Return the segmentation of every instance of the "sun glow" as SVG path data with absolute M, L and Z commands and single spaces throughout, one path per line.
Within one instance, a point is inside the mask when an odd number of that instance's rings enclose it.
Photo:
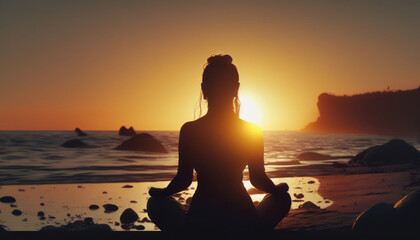
M 261 125 L 261 117 L 260 112 L 258 107 L 251 99 L 246 96 L 240 96 L 241 105 L 240 110 L 240 118 L 246 121 L 259 125 Z

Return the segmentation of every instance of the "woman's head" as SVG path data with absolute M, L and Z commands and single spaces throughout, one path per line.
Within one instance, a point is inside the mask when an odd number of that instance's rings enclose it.
M 234 103 L 233 107 L 237 115 L 239 115 L 239 101 L 238 97 L 239 81 L 239 75 L 236 66 L 232 62 L 232 57 L 229 55 L 215 55 L 207 58 L 207 64 L 204 70 L 202 78 L 202 83 L 201 85 L 204 99 L 215 104 L 222 103 Z

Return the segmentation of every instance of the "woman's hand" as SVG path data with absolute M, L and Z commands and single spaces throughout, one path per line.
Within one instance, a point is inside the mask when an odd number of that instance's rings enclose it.
M 286 183 L 279 183 L 281 184 L 277 184 L 276 187 L 276 192 L 273 194 L 283 194 L 288 192 L 289 188 L 288 184 Z
M 163 197 L 167 195 L 166 192 L 166 188 L 159 188 L 151 187 L 148 192 L 150 196 L 155 197 Z

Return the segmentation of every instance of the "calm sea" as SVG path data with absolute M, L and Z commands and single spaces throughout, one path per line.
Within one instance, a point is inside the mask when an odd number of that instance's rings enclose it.
M 148 132 L 160 141 L 168 150 L 169 154 L 159 154 L 143 152 L 112 150 L 128 137 L 119 136 L 117 131 L 90 131 L 86 137 L 77 137 L 73 131 L 0 131 L 0 185 L 21 184 L 59 183 L 143 182 L 170 180 L 176 172 L 178 159 L 177 157 L 178 131 L 164 131 Z M 300 161 L 295 157 L 300 153 L 309 151 L 336 156 L 352 156 L 371 146 L 384 143 L 396 137 L 392 136 L 336 134 L 311 134 L 295 132 L 276 132 L 266 131 L 264 135 L 266 171 L 272 171 L 278 168 L 293 167 L 314 164 L 329 164 L 333 161 L 347 162 L 350 158 L 320 161 Z M 61 144 L 70 139 L 81 139 L 86 143 L 95 147 L 79 149 L 61 147 Z M 420 137 L 398 137 L 420 149 Z

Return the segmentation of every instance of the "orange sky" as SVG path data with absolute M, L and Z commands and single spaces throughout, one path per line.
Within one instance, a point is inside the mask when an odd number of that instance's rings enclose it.
M 349 1 L 343 4 L 332 1 L 215 1 L 159 1 L 45 1 L 41 4 L 30 1 L 1 1 L 0 9 L 0 130 L 71 130 L 77 127 L 87 130 L 116 130 L 122 125 L 134 126 L 137 130 L 178 130 L 184 122 L 193 120 L 195 105 L 199 96 L 202 70 L 208 56 L 219 53 L 230 54 L 239 71 L 241 85 L 240 94 L 253 101 L 258 106 L 261 117 L 261 127 L 265 130 L 298 130 L 317 118 L 316 98 L 322 92 L 350 94 L 376 90 L 417 88 L 420 84 L 419 73 L 420 60 L 418 56 L 420 45 L 419 23 L 420 3 L 413 1 Z

